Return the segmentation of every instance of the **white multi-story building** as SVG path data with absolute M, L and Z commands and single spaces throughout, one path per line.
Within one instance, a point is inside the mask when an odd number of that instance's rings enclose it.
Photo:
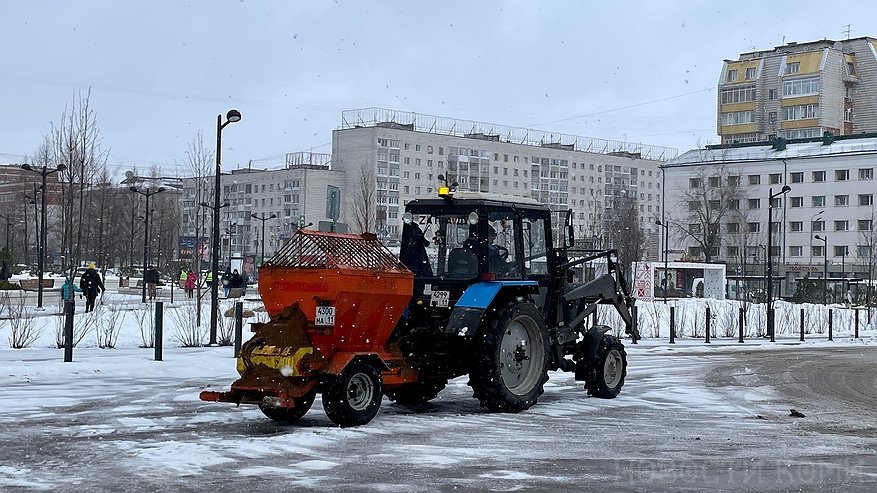
M 574 209 L 578 238 L 596 238 L 605 246 L 612 245 L 616 234 L 609 227 L 617 210 L 633 208 L 649 241 L 644 252 L 652 258 L 657 258 L 657 237 L 653 220 L 660 214 L 662 194 L 660 164 L 676 155 L 676 149 L 605 140 L 377 108 L 343 111 L 341 127 L 332 133 L 332 170 L 345 172 L 342 221 L 352 223 L 352 213 L 363 204 L 363 197 L 374 196 L 374 228 L 390 237 L 398 237 L 404 204 L 413 198 L 433 195 L 443 176 L 448 183 L 458 182 L 458 189 L 534 198 L 559 211 Z M 362 195 L 363 183 L 375 183 L 375 193 Z
M 264 222 L 265 254 L 267 259 L 299 225 L 301 220 L 315 224 L 326 219 L 327 187 L 343 182 L 343 172 L 330 170 L 330 158 L 329 154 L 305 153 L 292 153 L 287 155 L 285 166 L 277 169 L 260 169 L 246 168 L 233 170 L 221 176 L 221 201 L 230 205 L 221 209 L 220 246 L 223 258 L 251 255 L 261 256 L 261 246 L 263 221 L 253 218 L 252 214 L 262 217 L 278 216 Z M 209 243 L 212 232 L 211 209 L 202 207 L 202 213 L 196 214 L 197 209 L 196 178 L 184 178 L 181 200 L 181 237 L 194 236 L 196 218 L 202 221 L 201 235 Z M 203 178 L 202 200 L 213 205 L 213 193 L 214 175 Z
M 874 198 L 877 188 L 874 178 L 877 153 L 877 134 L 863 136 L 829 137 L 785 145 L 781 142 L 714 146 L 688 151 L 664 165 L 666 181 L 666 219 L 670 225 L 670 258 L 708 259 L 729 264 L 729 273 L 763 276 L 767 240 L 768 206 L 773 206 L 772 256 L 775 276 L 783 277 L 782 295 L 795 293 L 795 280 L 803 276 L 822 277 L 827 263 L 828 277 L 838 280 L 832 283 L 839 293 L 844 285 L 840 280 L 873 275 L 877 259 Z M 704 241 L 695 241 L 691 232 L 700 235 L 708 229 L 713 229 L 715 241 L 706 246 L 712 250 L 706 253 Z M 791 187 L 787 194 L 780 193 L 784 186 Z M 776 196 L 770 205 L 768 197 L 772 194 Z M 711 213 L 712 219 L 704 220 Z

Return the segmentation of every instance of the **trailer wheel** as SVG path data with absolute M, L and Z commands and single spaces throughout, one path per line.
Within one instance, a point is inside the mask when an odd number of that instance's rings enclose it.
M 387 392 L 388 398 L 397 404 L 405 407 L 414 408 L 422 406 L 436 397 L 446 386 L 446 382 L 416 382 L 411 384 L 405 385 Z
M 509 412 L 518 412 L 533 406 L 544 391 L 543 387 L 548 378 L 547 369 L 550 358 L 550 350 L 541 313 L 532 303 L 512 302 L 497 311 L 491 319 L 481 325 L 475 339 L 475 360 L 470 373 L 470 385 L 482 406 L 492 411 Z
M 599 398 L 615 398 L 620 392 L 625 380 L 627 363 L 624 347 L 620 340 L 613 336 L 604 335 L 597 352 L 597 357 L 594 363 L 594 378 L 587 381 L 585 385 L 588 395 Z
M 357 360 L 348 364 L 340 374 L 326 383 L 322 398 L 325 413 L 334 423 L 341 427 L 358 426 L 370 422 L 376 415 L 379 409 L 382 397 L 382 378 L 377 368 L 373 365 L 361 360 Z
M 316 395 L 315 389 L 301 397 L 294 399 L 296 405 L 291 408 L 280 408 L 268 406 L 262 403 L 258 406 L 265 416 L 276 422 L 284 424 L 291 424 L 297 421 L 301 418 L 308 412 L 312 405 Z

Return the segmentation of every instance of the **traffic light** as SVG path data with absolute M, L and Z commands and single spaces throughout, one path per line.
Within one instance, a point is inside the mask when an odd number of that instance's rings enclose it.
M 306 223 L 305 222 L 305 217 L 304 215 L 300 215 L 299 220 L 299 226 L 300 228 L 304 228 Z

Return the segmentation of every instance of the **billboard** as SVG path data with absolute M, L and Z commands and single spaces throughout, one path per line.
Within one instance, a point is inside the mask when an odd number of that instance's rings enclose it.
M 210 260 L 209 249 L 210 240 L 206 237 L 201 237 L 199 242 L 195 236 L 179 236 L 179 258 L 182 260 L 190 259 L 194 260 L 196 250 L 198 250 L 201 260 Z

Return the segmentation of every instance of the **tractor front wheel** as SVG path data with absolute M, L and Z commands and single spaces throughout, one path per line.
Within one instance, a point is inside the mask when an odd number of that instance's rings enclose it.
M 620 392 L 625 380 L 627 363 L 624 346 L 618 338 L 604 334 L 597 352 L 597 357 L 594 363 L 594 378 L 586 381 L 586 388 L 588 395 L 600 398 L 615 398 Z
M 377 368 L 373 365 L 361 360 L 350 362 L 339 375 L 327 382 L 322 397 L 324 411 L 331 421 L 341 427 L 359 426 L 368 423 L 375 417 L 379 410 L 382 397 L 382 378 Z
M 482 324 L 475 338 L 475 359 L 470 374 L 470 385 L 482 406 L 492 411 L 517 412 L 527 409 L 536 403 L 537 399 L 544 391 L 550 354 L 545 327 L 541 314 L 534 304 L 526 302 L 513 302 L 498 310 L 490 320 Z
M 316 394 L 315 389 L 301 397 L 294 398 L 295 406 L 290 408 L 283 408 L 273 407 L 260 403 L 259 406 L 264 415 L 274 421 L 283 424 L 290 424 L 297 421 L 306 414 L 313 404 Z

